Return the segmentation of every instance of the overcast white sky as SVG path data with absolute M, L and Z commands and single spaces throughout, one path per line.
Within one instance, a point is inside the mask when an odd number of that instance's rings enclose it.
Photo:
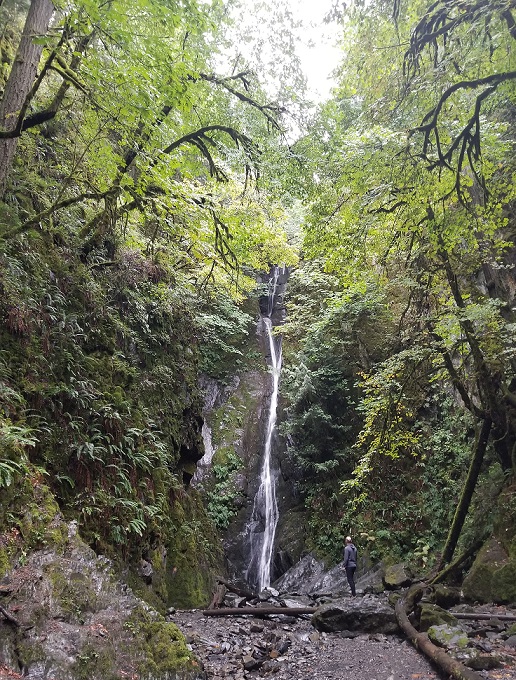
M 232 13 L 236 21 L 236 28 L 231 59 L 234 59 L 234 49 L 256 63 L 257 51 L 265 64 L 286 58 L 282 48 L 290 49 L 289 37 L 285 34 L 285 44 L 282 44 L 284 26 L 290 24 L 286 15 L 290 14 L 295 25 L 302 21 L 302 26 L 293 29 L 295 40 L 295 51 L 301 60 L 303 70 L 308 82 L 311 98 L 316 101 L 321 101 L 327 98 L 333 84 L 329 78 L 331 73 L 339 63 L 342 52 L 334 46 L 340 29 L 333 23 L 324 25 L 324 18 L 330 11 L 334 0 L 236 0 Z M 279 9 L 283 19 L 275 21 Z M 269 70 L 269 78 L 274 77 Z
M 334 83 L 330 80 L 330 74 L 336 67 L 342 55 L 342 51 L 335 47 L 335 41 L 338 34 L 338 28 L 333 24 L 324 24 L 323 19 L 329 13 L 333 0 L 285 0 L 290 6 L 294 15 L 302 19 L 305 27 L 299 34 L 299 48 L 298 52 L 302 60 L 303 69 L 307 77 L 310 90 L 321 99 L 327 98 L 330 90 Z

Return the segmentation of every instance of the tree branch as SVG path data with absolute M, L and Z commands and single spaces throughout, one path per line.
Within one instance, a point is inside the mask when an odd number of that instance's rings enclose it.
M 243 83 L 245 89 L 249 91 L 249 82 L 247 79 L 248 72 L 242 72 L 233 76 L 223 78 L 210 74 L 199 73 L 199 77 L 204 80 L 221 86 L 239 99 L 260 111 L 271 125 L 274 128 L 281 132 L 279 124 L 275 116 L 285 113 L 286 110 L 282 107 L 272 104 L 259 104 L 256 100 L 234 88 L 229 83 L 229 81 L 238 80 Z
M 6 240 L 14 237 L 29 230 L 58 210 L 65 208 L 85 200 L 100 200 L 110 195 L 114 195 L 118 192 L 118 188 L 112 189 L 105 192 L 86 192 L 70 198 L 58 202 L 22 223 L 13 229 L 0 235 L 0 239 Z

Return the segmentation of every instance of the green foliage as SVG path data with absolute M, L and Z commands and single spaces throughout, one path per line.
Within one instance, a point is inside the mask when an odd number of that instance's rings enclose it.
M 294 357 L 287 356 L 283 379 L 283 385 L 291 401 L 286 433 L 292 437 L 293 443 L 290 452 L 306 472 L 324 477 L 329 473 L 338 474 L 337 470 L 350 472 L 353 466 L 350 450 L 360 426 L 355 407 L 359 395 L 355 386 L 357 375 L 363 362 L 369 363 L 382 349 L 385 338 L 380 338 L 375 326 L 380 323 L 381 303 L 374 292 L 367 296 L 331 294 L 319 316 L 305 330 L 300 325 L 314 310 L 306 306 L 306 293 L 303 289 L 308 273 L 304 272 L 296 283 L 296 274 L 292 278 L 292 297 L 289 307 L 293 313 L 284 330 L 287 340 L 291 335 L 303 338 L 300 349 Z
M 206 494 L 207 508 L 208 513 L 215 526 L 222 531 L 227 529 L 232 518 L 236 515 L 237 509 L 235 502 L 237 494 L 234 481 L 234 473 L 238 472 L 242 467 L 242 460 L 230 449 L 218 449 L 212 463 L 211 471 L 214 478 L 214 482 L 210 487 Z
M 200 368 L 202 372 L 211 377 L 224 380 L 249 363 L 249 358 L 246 354 L 249 345 L 247 341 L 254 324 L 254 318 L 239 305 L 221 292 L 220 296 L 215 294 L 203 304 L 204 310 L 197 315 L 196 321 L 200 338 Z

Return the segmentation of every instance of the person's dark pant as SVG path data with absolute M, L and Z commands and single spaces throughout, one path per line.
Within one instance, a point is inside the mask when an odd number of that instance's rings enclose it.
M 352 596 L 355 596 L 356 594 L 354 579 L 354 575 L 356 570 L 356 566 L 351 566 L 345 568 L 347 580 L 350 587 Z

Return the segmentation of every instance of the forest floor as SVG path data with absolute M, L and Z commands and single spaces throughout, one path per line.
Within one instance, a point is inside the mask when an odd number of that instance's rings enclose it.
M 229 678 L 236 680 L 250 680 L 269 677 L 278 680 L 434 680 L 444 677 L 408 641 L 397 635 L 342 633 L 323 633 L 316 631 L 310 622 L 310 617 L 285 617 L 257 618 L 249 616 L 233 617 L 220 617 L 204 616 L 201 611 L 177 611 L 171 618 L 185 635 L 192 650 L 203 665 L 208 679 Z M 476 671 L 482 680 L 516 680 L 516 650 L 501 650 L 504 654 L 504 662 L 500 667 L 487 671 Z

